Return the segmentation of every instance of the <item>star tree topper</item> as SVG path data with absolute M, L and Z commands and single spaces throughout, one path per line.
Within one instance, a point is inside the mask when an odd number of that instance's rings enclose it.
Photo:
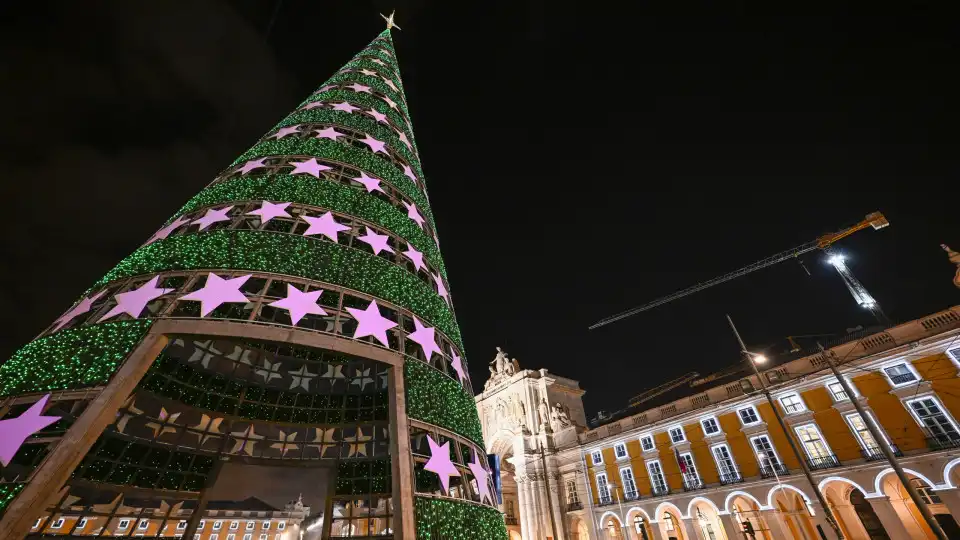
M 386 21 L 388 30 L 394 28 L 398 30 L 403 30 L 395 24 L 394 19 L 395 10 L 392 10 L 389 17 L 382 14 L 380 14 L 382 18 Z
M 25 441 L 35 433 L 58 421 L 60 417 L 41 415 L 42 411 L 50 397 L 49 393 L 34 404 L 17 418 L 0 420 L 0 464 L 7 467 Z

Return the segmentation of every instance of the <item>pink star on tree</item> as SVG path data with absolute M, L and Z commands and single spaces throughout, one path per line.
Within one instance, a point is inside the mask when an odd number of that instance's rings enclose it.
M 358 83 L 346 86 L 356 92 L 370 93 L 370 87 L 362 85 Z
M 417 182 L 417 178 L 413 172 L 410 166 L 405 164 L 404 166 L 403 164 L 403 174 L 416 184 Z
M 438 295 L 445 299 L 449 302 L 449 296 L 448 292 L 445 287 L 442 279 L 439 274 L 433 274 L 433 277 L 438 289 Z
M 328 315 L 325 311 L 317 305 L 320 296 L 324 290 L 317 290 L 309 292 L 302 292 L 291 284 L 287 284 L 287 297 L 268 304 L 270 306 L 288 310 L 293 326 L 296 326 L 301 319 L 307 314 Z
M 365 144 L 367 144 L 374 153 L 381 152 L 386 153 L 386 143 L 382 141 L 375 139 L 369 135 L 365 133 L 365 138 L 359 141 Z
M 282 128 L 278 130 L 275 134 L 270 136 L 270 138 L 275 138 L 279 140 L 288 135 L 299 133 L 299 125 L 294 125 L 296 126 L 291 126 Z
M 344 134 L 339 132 L 332 127 L 329 127 L 321 130 L 317 130 L 318 135 L 317 136 L 318 139 L 328 139 L 336 141 L 338 137 L 344 136 Z
M 384 96 L 384 100 L 391 108 L 396 109 L 397 109 L 397 103 L 395 102 L 387 96 Z
M 8 418 L 0 421 L 0 464 L 7 468 L 19 449 L 27 439 L 40 430 L 58 421 L 61 417 L 51 416 L 43 416 L 42 412 L 51 395 L 47 394 L 16 418 Z
M 379 122 L 383 123 L 387 123 L 387 116 L 372 108 L 364 112 L 374 118 Z
M 386 251 L 390 253 L 396 253 L 388 244 L 389 236 L 377 234 L 368 227 L 365 227 L 365 235 L 357 237 L 357 239 L 366 243 L 373 249 L 375 255 L 378 255 L 382 251 Z
M 412 261 L 417 271 L 421 270 L 424 266 L 423 257 L 423 253 L 417 250 L 410 244 L 407 245 L 408 250 L 402 253 L 404 255 Z
M 408 217 L 412 220 L 422 229 L 424 228 L 424 223 L 425 221 L 418 211 L 415 204 L 402 201 L 403 205 L 407 208 L 408 213 Z
M 466 379 L 466 374 L 463 366 L 461 357 L 456 354 L 456 352 L 451 352 L 451 358 L 452 356 L 451 365 L 452 369 L 458 374 L 458 381 L 462 382 L 462 381 Z
M 302 234 L 306 236 L 313 235 L 322 235 L 338 244 L 338 232 L 351 229 L 349 227 L 336 222 L 331 212 L 328 212 L 318 217 L 302 215 L 300 217 L 309 223 L 309 228 Z
M 398 91 L 398 89 L 391 79 L 390 79 L 386 77 L 382 77 L 383 81 L 394 91 Z
M 409 141 L 405 133 L 398 131 L 398 136 L 400 141 L 404 143 L 408 148 L 408 149 L 412 150 L 412 146 Z
M 233 207 L 232 205 L 219 210 L 209 209 L 207 211 L 202 217 L 193 221 L 191 225 L 196 224 L 200 225 L 199 230 L 202 231 L 214 223 L 224 221 L 229 221 L 231 218 L 226 215 Z
M 322 101 L 316 101 L 308 104 L 302 109 L 305 110 L 310 110 L 316 108 L 320 108 L 326 102 Z
M 165 239 L 178 228 L 184 224 L 188 223 L 191 220 L 181 217 L 179 217 L 173 222 L 160 229 L 147 241 L 145 245 L 150 244 L 158 240 Z
M 135 319 L 139 317 L 146 305 L 155 299 L 167 293 L 171 292 L 176 289 L 159 288 L 158 285 L 159 276 L 155 276 L 138 288 L 127 292 L 116 294 L 114 297 L 118 303 L 112 309 L 98 320 L 98 323 L 122 313 L 126 313 Z
M 457 476 L 461 476 L 459 472 L 453 464 L 450 457 L 449 441 L 442 445 L 438 445 L 431 435 L 427 434 L 428 443 L 431 456 L 424 466 L 425 470 L 436 473 L 439 477 L 443 490 L 444 494 L 449 494 L 449 487 L 450 477 Z
M 421 347 L 427 362 L 431 360 L 433 352 L 442 356 L 442 352 L 436 341 L 434 327 L 426 327 L 415 317 L 413 317 L 415 331 L 407 335 L 407 339 L 418 343 Z
M 331 89 L 336 88 L 336 85 L 326 85 L 318 89 L 316 93 L 320 93 Z
M 397 323 L 383 317 L 375 300 L 372 300 L 366 309 L 362 310 L 354 308 L 345 308 L 354 319 L 359 323 L 352 338 L 357 339 L 371 335 L 385 347 L 389 347 L 386 331 L 397 326 Z
M 202 288 L 180 297 L 180 300 L 200 301 L 201 305 L 201 317 L 205 317 L 223 303 L 245 303 L 250 300 L 239 290 L 252 275 L 248 275 L 230 279 L 222 278 L 213 273 L 208 273 L 207 280 Z
M 346 102 L 335 104 L 333 106 L 333 110 L 344 111 L 342 112 L 352 113 L 357 110 L 359 110 L 359 108 L 352 105 Z
M 77 316 L 89 312 L 92 306 L 106 291 L 101 291 L 93 296 L 82 300 L 71 309 L 69 310 L 56 320 L 52 332 L 56 332 L 75 318 Z
M 468 463 L 468 467 L 477 482 L 478 488 L 478 495 L 481 497 L 481 505 L 485 498 L 493 502 L 493 499 L 489 488 L 488 479 L 489 473 L 479 459 L 479 455 L 474 451 L 473 461 Z
M 248 161 L 236 171 L 242 174 L 246 174 L 255 169 L 260 168 L 266 167 L 265 162 L 267 158 L 260 158 L 262 159 Z
M 372 60 L 372 62 L 382 66 L 385 66 L 384 62 L 381 60 L 376 58 Z
M 361 69 L 360 72 L 368 76 L 376 76 L 377 74 L 376 72 L 368 69 Z
M 308 174 L 319 179 L 320 175 L 319 173 L 323 171 L 327 171 L 333 168 L 325 165 L 319 164 L 316 158 L 312 158 L 302 162 L 290 162 L 289 164 L 294 166 L 294 170 L 290 172 L 291 175 L 298 174 Z
M 361 177 L 352 179 L 363 185 L 368 193 L 371 193 L 375 191 L 379 191 L 385 193 L 380 186 L 380 180 L 378 179 L 367 176 L 365 172 L 361 170 Z
M 292 203 L 274 203 L 264 200 L 262 203 L 261 208 L 247 213 L 247 215 L 259 215 L 262 223 L 266 223 L 276 217 L 292 217 L 284 210 Z

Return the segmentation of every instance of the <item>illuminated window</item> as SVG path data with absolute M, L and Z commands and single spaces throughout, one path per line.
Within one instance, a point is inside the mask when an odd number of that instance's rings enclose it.
M 278 521 L 277 528 L 279 530 L 284 530 L 286 525 L 286 522 L 284 521 L 280 521 L 279 523 Z
M 669 434 L 672 442 L 677 443 L 685 441 L 685 437 L 683 429 L 680 425 L 669 430 Z
M 621 443 L 614 446 L 615 454 L 617 459 L 623 459 L 629 456 L 627 450 L 625 443 Z
M 843 387 L 841 383 L 835 382 L 827 385 L 832 397 L 835 402 L 845 401 L 849 399 L 849 397 Z
M 676 530 L 676 525 L 674 517 L 670 514 L 665 512 L 663 515 L 663 519 L 665 526 L 666 531 L 672 531 Z
M 44 518 L 38 518 L 33 528 L 34 529 L 35 529 L 39 528 Z
M 942 444 L 952 444 L 960 442 L 960 434 L 954 421 L 948 415 L 936 399 L 931 396 L 928 396 L 908 401 L 909 408 L 922 427 L 924 427 L 930 436 Z
M 630 499 L 637 499 L 638 494 L 636 485 L 632 470 L 629 466 L 624 468 L 620 469 L 620 475 L 625 498 Z
M 729 482 L 738 478 L 738 472 L 728 447 L 724 444 L 713 446 L 712 451 L 719 474 L 721 482 Z
M 80 530 L 84 528 L 85 528 L 88 522 L 88 518 L 81 518 L 78 522 L 75 529 Z
M 185 521 L 180 521 L 177 525 L 177 530 L 182 530 L 186 529 L 187 525 L 187 522 Z
M 716 419 L 712 417 L 701 420 L 701 424 L 706 435 L 711 435 L 719 433 L 720 429 L 718 423 Z
M 59 529 L 63 526 L 65 521 L 64 518 L 60 518 L 53 522 L 50 526 L 51 529 Z
M 779 399 L 786 413 L 791 414 L 801 412 L 805 410 L 805 407 L 798 394 L 790 394 Z
M 884 373 L 885 373 L 893 386 L 895 387 L 910 383 L 919 380 L 917 374 L 905 363 L 901 363 L 883 368 Z
M 255 522 L 253 521 L 247 521 L 245 530 L 253 530 L 255 527 Z
M 205 520 L 201 520 L 199 523 L 197 530 L 203 530 L 205 526 Z
M 127 529 L 130 523 L 130 519 L 121 519 L 118 524 L 118 528 L 119 530 L 123 530 Z
M 813 460 L 829 457 L 831 452 L 816 425 L 812 424 L 805 425 L 796 427 L 796 432 L 808 456 Z
M 760 421 L 757 411 L 754 407 L 750 406 L 737 411 L 742 423 L 746 425 L 754 424 Z
M 608 482 L 606 474 L 602 473 L 596 475 L 596 479 L 597 483 L 599 496 L 601 504 L 606 504 L 611 502 L 611 496 Z
M 646 463 L 651 484 L 654 494 L 662 494 L 667 492 L 667 488 L 662 468 L 660 462 L 656 460 L 653 460 Z
M 910 482 L 916 490 L 925 504 L 929 505 L 934 504 L 942 504 L 942 501 L 938 494 L 930 489 L 929 486 L 919 479 L 915 478 L 910 480 Z
M 138 523 L 138 530 L 144 530 L 148 528 L 149 524 L 149 520 L 145 519 L 141 519 Z
M 612 518 L 610 518 L 607 523 L 608 534 L 612 538 L 619 538 L 619 528 L 616 521 Z
M 776 452 L 767 435 L 761 435 L 750 439 L 760 460 L 760 466 L 764 468 L 771 467 L 776 467 L 780 465 L 780 461 Z
M 267 521 L 263 521 L 262 525 L 262 529 L 265 530 L 269 530 L 270 528 L 271 523 L 268 519 Z
M 641 534 L 645 532 L 644 529 L 644 518 L 638 513 L 633 520 L 634 527 L 636 532 Z
M 574 504 L 579 503 L 579 497 L 575 481 L 571 481 L 566 482 L 566 487 L 567 499 L 569 503 Z
M 595 451 L 591 454 L 592 458 L 592 461 L 594 465 L 598 465 L 603 463 L 602 452 L 598 450 L 599 451 Z
M 654 441 L 652 435 L 647 435 L 640 438 L 641 447 L 643 451 L 651 451 L 655 449 Z
M 231 521 L 231 523 L 229 529 L 232 530 L 238 530 L 239 528 L 239 521 Z
M 684 453 L 679 455 L 679 463 L 683 476 L 684 483 L 688 489 L 701 487 L 701 481 L 691 453 Z
M 223 524 L 222 521 L 219 520 L 215 522 L 214 521 L 213 530 L 219 530 L 221 529 Z
M 862 448 L 869 451 L 879 452 L 880 446 L 869 430 L 864 419 L 858 413 L 847 415 L 847 420 L 856 437 L 860 443 Z

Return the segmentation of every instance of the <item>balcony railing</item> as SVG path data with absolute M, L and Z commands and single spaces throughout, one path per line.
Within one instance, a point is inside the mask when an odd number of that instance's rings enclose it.
M 505 521 L 507 525 L 518 525 L 518 521 L 517 517 L 510 515 L 506 515 L 505 517 Z
M 911 373 L 904 373 L 902 374 L 894 375 L 889 378 L 895 384 L 904 384 L 916 380 L 916 377 Z
M 576 501 L 574 502 L 570 502 L 567 506 L 567 512 L 581 510 L 583 509 L 583 505 L 580 501 Z
M 599 499 L 597 506 L 601 507 L 613 504 L 616 502 L 609 495 L 605 497 L 603 496 L 602 495 Z
M 652 496 L 656 497 L 661 496 L 668 495 L 670 494 L 670 490 L 668 486 L 652 486 Z
M 838 467 L 842 464 L 835 455 L 825 455 L 823 456 L 811 457 L 807 459 L 807 464 L 811 470 L 819 470 Z
M 638 491 L 626 491 L 624 494 L 624 499 L 628 501 L 631 501 L 636 500 L 640 498 L 640 495 Z
M 885 460 L 886 457 L 882 450 L 878 447 L 869 447 L 865 449 L 861 449 L 861 454 L 866 461 L 878 461 Z M 895 456 L 900 457 L 904 457 L 902 452 L 894 443 L 889 445 Z
M 704 484 L 701 479 L 697 478 L 684 478 L 683 483 L 683 490 L 686 492 L 699 490 L 705 488 Z
M 788 469 L 782 464 L 767 464 L 769 465 L 760 468 L 760 476 L 765 479 L 772 478 L 776 476 L 784 476 L 789 474 Z
M 720 481 L 721 485 L 726 485 L 745 482 L 743 478 L 739 473 L 732 473 L 728 474 L 720 474 Z
M 927 437 L 926 440 L 928 447 L 932 450 L 939 450 L 956 448 L 960 448 L 960 438 L 958 438 L 956 434 L 951 434 L 949 435 L 942 435 L 931 437 Z

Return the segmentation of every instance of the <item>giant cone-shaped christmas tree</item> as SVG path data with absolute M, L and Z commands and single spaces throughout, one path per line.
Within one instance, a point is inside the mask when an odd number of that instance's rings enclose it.
M 277 536 L 305 534 L 304 538 L 364 537 L 493 539 L 507 537 L 502 517 L 497 510 L 461 342 L 389 28 L 175 214 L 148 241 L 95 284 L 53 324 L 0 367 L 0 540 L 44 533 L 134 535 L 132 524 L 148 517 L 175 534 L 210 536 L 210 500 L 224 498 L 224 479 L 254 477 L 267 467 L 296 466 L 305 478 L 318 472 L 310 514 Z M 265 500 L 285 487 L 260 474 L 253 495 Z

